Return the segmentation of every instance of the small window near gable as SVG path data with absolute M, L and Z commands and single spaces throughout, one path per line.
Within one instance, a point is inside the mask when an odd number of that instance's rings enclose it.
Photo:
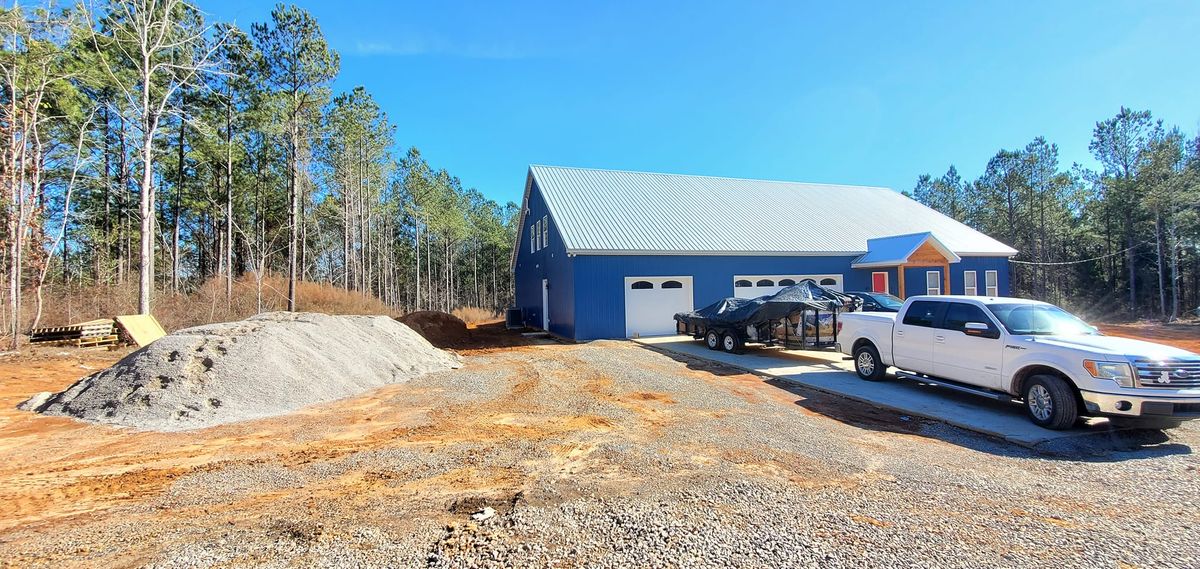
M 998 291 L 998 272 L 994 270 L 985 271 L 985 277 L 986 295 L 992 297 L 999 296 Z
M 830 278 L 823 278 L 819 284 L 823 286 L 833 286 L 837 284 L 836 279 Z
M 542 223 L 542 237 L 543 247 L 548 246 L 548 215 L 543 216 Z
M 743 288 L 745 287 L 749 287 L 753 286 L 750 280 L 737 280 L 735 283 L 735 287 Z
M 964 294 L 970 296 L 975 296 L 978 294 L 977 281 L 977 271 L 969 270 L 964 272 Z
M 637 281 L 631 284 L 631 289 L 638 290 L 653 289 L 653 284 L 647 281 Z
M 534 232 L 535 227 L 532 224 L 529 229 L 530 235 L 530 249 L 531 253 L 536 252 L 536 235 Z
M 537 250 L 541 250 L 544 246 L 544 244 L 541 239 L 541 222 L 540 220 L 535 223 L 534 230 L 534 235 L 537 242 Z
M 778 283 L 779 286 L 792 286 L 796 284 L 794 280 L 785 278 L 786 279 L 781 279 Z
M 771 287 L 776 285 L 773 280 L 767 279 L 764 279 L 757 281 L 756 286 L 761 287 Z
M 683 288 L 683 284 L 678 281 L 670 280 L 663 283 L 660 288 L 665 289 L 679 289 Z

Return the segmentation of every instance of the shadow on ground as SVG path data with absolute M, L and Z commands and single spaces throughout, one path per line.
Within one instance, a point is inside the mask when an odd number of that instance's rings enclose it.
M 718 376 L 757 375 L 765 384 L 797 396 L 796 405 L 814 413 L 843 423 L 870 430 L 915 435 L 939 440 L 981 452 L 1002 456 L 1025 457 L 1033 456 L 1053 460 L 1100 462 L 1113 462 L 1192 453 L 1192 447 L 1173 434 L 1175 430 L 1117 428 L 1104 419 L 1093 419 L 1081 424 L 1068 436 L 1045 441 L 1032 447 L 1024 446 L 996 437 L 968 430 L 936 420 L 911 415 L 766 376 L 754 374 L 739 368 L 665 350 L 656 350 L 694 370 L 707 372 Z M 965 401 L 972 405 L 1001 407 L 1004 412 L 1023 414 L 1019 405 L 1003 403 L 913 382 L 912 389 L 938 389 L 940 397 Z M 818 360 L 808 360 L 816 367 L 829 369 L 810 373 L 848 373 L 832 364 L 823 364 Z M 745 355 L 754 355 L 749 349 Z

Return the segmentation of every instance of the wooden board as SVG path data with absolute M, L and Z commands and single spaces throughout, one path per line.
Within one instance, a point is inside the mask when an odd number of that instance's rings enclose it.
M 139 347 L 143 347 L 166 335 L 165 331 L 152 315 L 125 315 L 116 317 L 117 323 L 129 338 Z

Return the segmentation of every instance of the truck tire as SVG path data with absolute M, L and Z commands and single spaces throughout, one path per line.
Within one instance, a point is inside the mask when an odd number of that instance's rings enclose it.
M 705 335 L 705 343 L 709 350 L 717 350 L 721 348 L 721 335 L 717 331 L 709 329 Z
M 727 331 L 722 337 L 721 343 L 721 347 L 725 352 L 733 354 L 740 353 L 743 347 L 743 343 L 740 337 L 735 334 Z
M 879 381 L 885 378 L 886 372 L 886 366 L 882 362 L 876 348 L 870 344 L 863 344 L 854 351 L 855 370 L 857 374 L 861 379 L 869 381 Z
M 1024 396 L 1026 410 L 1032 422 L 1042 427 L 1054 430 L 1063 430 L 1072 427 L 1079 416 L 1075 393 L 1070 385 L 1063 379 L 1054 375 L 1039 374 L 1031 377 L 1024 385 Z

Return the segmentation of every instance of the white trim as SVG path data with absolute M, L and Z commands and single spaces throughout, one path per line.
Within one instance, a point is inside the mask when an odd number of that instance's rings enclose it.
M 998 271 L 994 270 L 987 270 L 985 273 L 985 288 L 986 296 L 993 297 L 999 296 L 998 291 Z M 987 283 L 989 275 L 995 281 L 995 285 L 988 285 Z
M 964 295 L 969 296 L 978 296 L 978 278 L 977 271 L 973 270 L 963 270 L 964 291 Z M 970 274 L 974 282 L 975 283 L 968 288 L 967 283 L 967 275 Z
M 884 279 L 884 289 L 882 292 L 886 294 L 890 294 L 890 277 L 888 271 L 875 271 L 871 273 L 871 286 L 872 292 L 881 292 L 874 290 L 874 279 L 875 275 L 883 275 Z
M 926 295 L 941 295 L 942 277 L 941 272 L 937 270 L 928 270 L 926 273 Z M 935 276 L 936 287 L 929 287 L 930 283 L 929 278 L 931 274 Z
M 548 214 L 545 214 L 542 219 L 542 233 L 543 247 L 548 246 L 549 228 L 548 218 Z
M 741 256 L 805 257 L 839 256 L 851 257 L 863 254 L 862 251 L 839 252 L 835 251 L 825 252 L 812 251 L 808 252 L 754 251 L 699 251 L 669 250 L 623 250 L 581 249 L 568 248 L 567 253 L 574 255 L 602 256 Z

